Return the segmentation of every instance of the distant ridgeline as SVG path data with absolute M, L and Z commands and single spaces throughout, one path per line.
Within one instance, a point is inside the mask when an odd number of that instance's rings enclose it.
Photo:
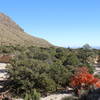
M 12 22 L 11 18 L 2 13 L 0 13 L 0 45 L 19 45 L 30 46 L 45 47 L 50 47 L 53 45 L 51 44 L 47 41 L 43 39 L 31 36 L 29 34 L 25 33 L 23 29 L 13 21 Z

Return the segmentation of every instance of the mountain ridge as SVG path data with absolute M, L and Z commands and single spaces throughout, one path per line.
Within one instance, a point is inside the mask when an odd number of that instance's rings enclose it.
M 3 13 L 0 13 L 0 45 L 17 45 L 32 46 L 45 47 L 49 47 L 54 46 L 47 41 L 43 39 L 33 36 L 32 36 L 25 32 L 24 31 L 21 27 L 17 24 L 8 16 Z

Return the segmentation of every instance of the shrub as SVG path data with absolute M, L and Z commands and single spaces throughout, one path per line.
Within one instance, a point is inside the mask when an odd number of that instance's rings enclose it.
M 24 100 L 30 100 L 31 99 L 30 95 L 26 93 L 25 96 Z
M 81 90 L 87 90 L 94 89 L 94 87 L 98 87 L 96 88 L 100 87 L 100 79 L 96 78 L 91 74 L 89 73 L 87 67 L 80 67 L 82 68 L 78 68 L 75 73 L 71 79 L 71 81 L 70 85 L 75 89 L 76 89 L 76 94 L 80 95 Z
M 61 64 L 62 63 L 58 61 L 54 63 L 50 66 L 50 70 L 49 73 L 51 77 L 55 82 L 58 86 L 66 86 L 67 82 L 68 84 L 69 76 L 70 76 L 68 70 Z
M 56 91 L 56 84 L 54 80 L 50 78 L 47 74 L 43 73 L 45 74 L 41 74 L 38 80 L 38 84 L 37 82 L 39 88 L 45 92 L 52 92 Z
M 78 99 L 81 100 L 100 100 L 100 88 L 98 89 L 97 89 L 93 91 L 88 92 L 87 94 L 83 95 Z
M 40 100 L 40 93 L 37 92 L 35 88 L 32 93 L 28 94 L 27 92 L 24 99 L 25 100 Z
M 79 65 L 79 60 L 76 55 L 72 53 L 73 54 L 68 55 L 66 58 L 66 59 L 63 64 L 65 66 L 69 65 L 73 65 L 74 66 Z
M 34 100 L 40 100 L 40 93 L 37 92 L 36 89 L 34 89 L 31 95 L 31 99 Z

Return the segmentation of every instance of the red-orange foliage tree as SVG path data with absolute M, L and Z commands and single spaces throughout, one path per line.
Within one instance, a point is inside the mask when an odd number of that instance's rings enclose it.
M 99 79 L 94 77 L 93 75 L 89 73 L 87 67 L 80 67 L 82 68 L 78 68 L 75 72 L 75 73 L 71 79 L 71 84 L 70 82 L 71 87 L 76 88 L 76 87 L 81 88 L 82 87 L 87 88 L 85 87 L 93 86 L 100 87 L 100 80 Z

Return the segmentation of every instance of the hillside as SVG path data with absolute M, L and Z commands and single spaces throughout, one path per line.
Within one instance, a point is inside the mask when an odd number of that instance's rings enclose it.
M 24 30 L 18 25 L 9 17 L 2 13 L 0 13 L 0 45 L 18 45 L 33 46 L 44 47 L 48 47 L 52 46 L 49 42 L 43 39 L 32 36 L 24 32 Z

